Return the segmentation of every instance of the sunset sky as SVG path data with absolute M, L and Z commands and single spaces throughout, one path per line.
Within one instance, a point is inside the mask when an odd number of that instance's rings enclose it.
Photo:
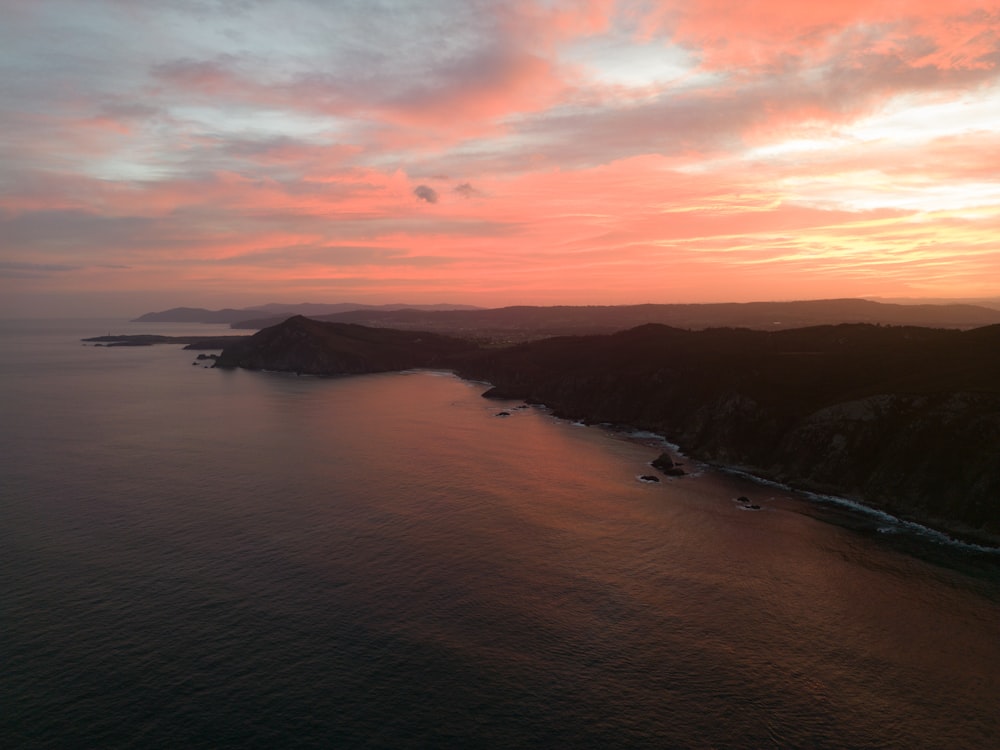
M 510 0 L 0 0 L 0 316 L 133 314 L 180 305 L 217 308 L 274 302 L 461 303 L 482 305 L 740 301 L 846 297 L 1000 297 L 1000 5 L 994 0 L 840 0 L 836 2 L 688 0 Z

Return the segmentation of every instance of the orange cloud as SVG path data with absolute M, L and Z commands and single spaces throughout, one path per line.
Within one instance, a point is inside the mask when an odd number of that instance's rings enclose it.
M 212 4 L 199 12 L 243 35 L 239 45 L 171 31 L 193 23 L 185 4 L 145 5 L 138 20 L 96 1 L 92 13 L 114 12 L 116 28 L 160 22 L 164 44 L 110 46 L 102 52 L 67 35 L 63 55 L 80 63 L 59 73 L 73 82 L 57 84 L 30 44 L 43 17 L 24 13 L 0 31 L 0 42 L 25 60 L 1 105 L 0 278 L 17 279 L 3 292 L 173 288 L 175 294 L 256 294 L 276 300 L 286 293 L 487 304 L 751 299 L 814 296 L 999 293 L 1000 141 L 996 133 L 1000 13 L 980 2 L 837 3 L 587 2 L 521 0 L 400 10 L 397 27 L 347 4 L 292 4 L 315 28 L 315 34 L 263 33 L 277 5 L 248 4 L 231 17 Z M 634 65 L 647 64 L 659 41 L 671 65 L 601 77 L 637 38 L 645 42 Z
M 704 66 L 714 70 L 776 69 L 795 61 L 816 64 L 847 57 L 847 63 L 861 63 L 863 55 L 894 56 L 912 67 L 931 66 L 944 69 L 995 67 L 1000 27 L 1000 13 L 981 0 L 956 0 L 946 3 L 923 0 L 907 3 L 859 0 L 846 0 L 834 3 L 804 3 L 787 0 L 763 0 L 749 4 L 735 4 L 722 0 L 701 0 L 688 3 L 663 3 L 640 19 L 640 32 L 648 36 L 665 35 L 700 52 Z

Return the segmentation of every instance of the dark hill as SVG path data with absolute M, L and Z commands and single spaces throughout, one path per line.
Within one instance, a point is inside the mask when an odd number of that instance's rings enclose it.
M 923 328 L 840 325 L 771 332 L 720 328 L 695 333 L 651 324 L 607 337 L 568 337 L 538 341 L 469 358 L 457 367 L 463 375 L 495 383 L 494 395 L 545 403 L 562 416 L 596 422 L 626 423 L 662 434 L 694 456 L 804 488 L 851 497 L 901 515 L 957 531 L 1000 531 L 1000 325 L 966 332 Z
M 274 325 L 294 315 L 304 315 L 314 317 L 358 310 L 386 311 L 410 308 L 421 310 L 467 310 L 478 309 L 471 306 L 446 304 L 424 305 L 388 304 L 375 306 L 356 303 L 271 303 L 263 305 L 237 309 L 227 308 L 219 310 L 210 310 L 202 308 L 178 307 L 163 311 L 145 313 L 132 322 L 152 322 L 215 323 L 238 324 L 249 319 L 256 319 L 266 315 L 269 321 L 268 325 Z M 260 325 L 256 326 L 234 325 L 234 327 L 259 329 L 267 326 Z
M 220 367 L 237 367 L 324 375 L 369 373 L 421 367 L 447 366 L 451 358 L 474 347 L 469 342 L 428 333 L 367 328 L 351 324 L 320 322 L 296 315 L 273 327 L 262 330 L 235 345 L 225 348 L 215 364 Z
M 560 306 L 544 307 L 522 306 L 473 310 L 360 309 L 316 317 L 324 320 L 354 323 L 367 326 L 430 331 L 444 334 L 497 342 L 516 342 L 554 336 L 612 333 L 650 323 L 656 323 L 686 329 L 702 329 L 716 327 L 740 327 L 764 330 L 776 330 L 847 322 L 953 328 L 964 329 L 1000 323 L 1000 311 L 972 305 L 904 305 L 880 303 L 861 299 L 836 299 L 803 301 L 703 304 L 653 304 L 610 306 Z M 278 323 L 286 316 L 254 317 L 232 326 L 236 328 L 257 329 Z

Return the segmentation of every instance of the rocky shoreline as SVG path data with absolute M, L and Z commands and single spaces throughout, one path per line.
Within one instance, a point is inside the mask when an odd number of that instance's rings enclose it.
M 849 499 L 967 540 L 996 545 L 1000 540 L 1000 386 L 1000 326 L 961 332 L 930 329 L 843 325 L 769 333 L 734 329 L 694 332 L 649 325 L 606 337 L 569 337 L 535 342 L 496 353 L 485 353 L 455 369 L 462 375 L 494 383 L 489 395 L 547 404 L 556 415 L 591 423 L 627 424 L 663 436 L 693 457 L 715 466 L 729 467 L 800 490 Z
M 646 432 L 673 446 L 671 450 L 663 452 L 649 464 L 666 477 L 683 477 L 688 473 L 683 467 L 684 463 L 676 460 L 678 454 L 712 470 L 733 475 L 763 486 L 775 487 L 787 492 L 801 495 L 823 504 L 838 506 L 852 511 L 883 518 L 894 526 L 909 527 L 931 537 L 937 537 L 943 542 L 956 543 L 976 550 L 1000 552 L 1000 533 L 944 517 L 908 512 L 898 503 L 875 504 L 863 495 L 848 493 L 829 485 L 816 485 L 806 481 L 777 476 L 760 467 L 725 463 L 706 456 L 693 453 L 683 446 L 675 444 L 663 434 L 641 425 L 613 425 L 608 422 L 573 416 L 555 411 L 549 404 L 533 401 L 533 405 L 547 408 L 555 417 L 594 427 L 598 426 L 615 430 Z M 761 506 L 745 495 L 734 499 L 742 510 L 760 510 Z M 485 398 L 509 400 L 511 395 L 501 395 L 491 383 L 490 388 L 481 395 Z M 649 483 L 659 483 L 660 477 L 653 475 L 640 475 L 637 480 Z
M 898 510 L 898 506 L 880 506 L 859 495 L 849 495 L 826 486 L 822 487 L 771 475 L 758 467 L 723 463 L 702 455 L 693 454 L 683 446 L 675 444 L 664 435 L 646 427 L 633 424 L 623 425 L 576 416 L 556 411 L 550 404 L 531 400 L 531 405 L 545 408 L 556 418 L 594 427 L 600 427 L 617 431 L 647 433 L 670 445 L 671 449 L 663 452 L 648 464 L 666 477 L 682 477 L 688 474 L 678 456 L 690 459 L 699 465 L 723 473 L 739 477 L 764 487 L 768 486 L 799 495 L 821 504 L 841 507 L 851 512 L 885 519 L 891 526 L 908 527 L 926 536 L 974 550 L 989 552 L 1000 552 L 1000 534 L 946 518 L 908 513 Z M 500 391 L 491 383 L 485 383 L 490 387 L 480 395 L 486 399 L 509 400 L 517 397 Z M 743 510 L 753 511 L 761 510 L 763 506 L 744 495 L 733 500 Z M 638 481 L 653 484 L 662 481 L 658 475 L 644 474 L 636 477 Z

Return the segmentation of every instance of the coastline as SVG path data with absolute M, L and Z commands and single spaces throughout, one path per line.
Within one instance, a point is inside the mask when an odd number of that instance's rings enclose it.
M 756 484 L 771 486 L 807 499 L 812 503 L 832 505 L 883 520 L 893 526 L 905 528 L 938 543 L 957 546 L 973 551 L 996 555 L 1000 555 L 1000 536 L 941 519 L 898 516 L 867 502 L 862 498 L 854 498 L 817 491 L 784 483 L 762 476 L 744 468 L 706 462 L 706 465 L 720 472 L 744 478 Z
M 695 379 L 665 401 L 656 401 L 650 390 L 636 387 L 635 373 L 625 368 L 624 375 L 587 365 L 581 373 L 552 366 L 571 339 L 545 342 L 526 350 L 557 348 L 541 358 L 541 368 L 536 373 L 534 356 L 512 362 L 470 359 L 453 367 L 423 366 L 410 350 L 406 356 L 387 355 L 395 343 L 385 331 L 354 326 L 331 328 L 331 332 L 362 336 L 370 354 L 359 357 L 336 341 L 316 340 L 316 350 L 300 350 L 298 334 L 305 333 L 310 341 L 325 333 L 328 325 L 294 317 L 264 335 L 239 337 L 241 348 L 267 334 L 274 340 L 265 357 L 248 369 L 328 375 L 400 370 L 401 359 L 418 365 L 415 369 L 437 369 L 485 387 L 484 398 L 508 398 L 546 406 L 554 416 L 589 425 L 608 425 L 645 431 L 696 461 L 723 472 L 742 475 L 760 483 L 769 483 L 821 503 L 834 503 L 874 515 L 883 514 L 887 523 L 912 526 L 942 535 L 943 540 L 991 550 L 1000 548 L 1000 534 L 994 526 L 976 527 L 962 520 L 960 507 L 954 517 L 932 512 L 951 509 L 933 502 L 940 485 L 924 481 L 940 478 L 926 469 L 950 464 L 957 456 L 937 455 L 938 462 L 924 463 L 908 483 L 893 484 L 884 473 L 872 483 L 866 462 L 873 440 L 886 433 L 880 424 L 871 429 L 868 444 L 858 443 L 845 454 L 847 471 L 818 471 L 833 438 L 856 418 L 850 402 L 834 407 L 843 411 L 833 422 L 819 420 L 807 426 L 808 445 L 767 443 L 782 436 L 781 425 L 761 424 L 770 417 L 761 406 L 738 396 L 739 389 L 722 388 L 715 402 L 715 391 L 694 396 Z M 148 343 L 189 343 L 190 339 L 222 341 L 229 337 L 110 336 L 87 339 L 90 343 L 110 340 Z M 967 472 L 959 474 L 949 489 L 960 498 Z M 243 361 L 216 362 L 215 366 L 248 367 Z M 634 354 L 650 343 L 644 339 L 626 353 Z M 880 409 L 888 396 L 869 397 Z M 908 458 L 889 467 L 894 470 L 913 463 Z M 430 358 L 444 365 L 451 352 Z M 328 348 L 338 360 L 318 357 Z M 699 397 L 703 402 L 699 412 L 690 406 Z M 681 333 L 666 332 L 669 342 Z M 624 339 L 644 333 L 632 330 Z M 865 494 L 874 488 L 877 497 Z M 897 428 L 899 421 L 885 426 Z
M 755 484 L 771 486 L 811 503 L 832 505 L 868 516 L 880 519 L 894 527 L 906 529 L 932 542 L 961 548 L 969 552 L 1000 556 L 1000 535 L 967 526 L 959 522 L 933 517 L 897 515 L 863 498 L 837 494 L 829 488 L 812 487 L 807 483 L 787 483 L 769 476 L 758 468 L 717 462 L 685 451 L 682 445 L 674 442 L 660 432 L 648 427 L 608 422 L 598 422 L 585 416 L 571 416 L 559 413 L 557 409 L 545 402 L 519 398 L 505 394 L 493 383 L 479 379 L 467 378 L 452 370 L 457 377 L 469 382 L 489 387 L 480 397 L 499 400 L 520 400 L 530 405 L 544 407 L 554 418 L 591 427 L 595 427 L 621 433 L 638 433 L 646 435 L 679 456 L 698 463 L 714 471 L 745 479 Z

